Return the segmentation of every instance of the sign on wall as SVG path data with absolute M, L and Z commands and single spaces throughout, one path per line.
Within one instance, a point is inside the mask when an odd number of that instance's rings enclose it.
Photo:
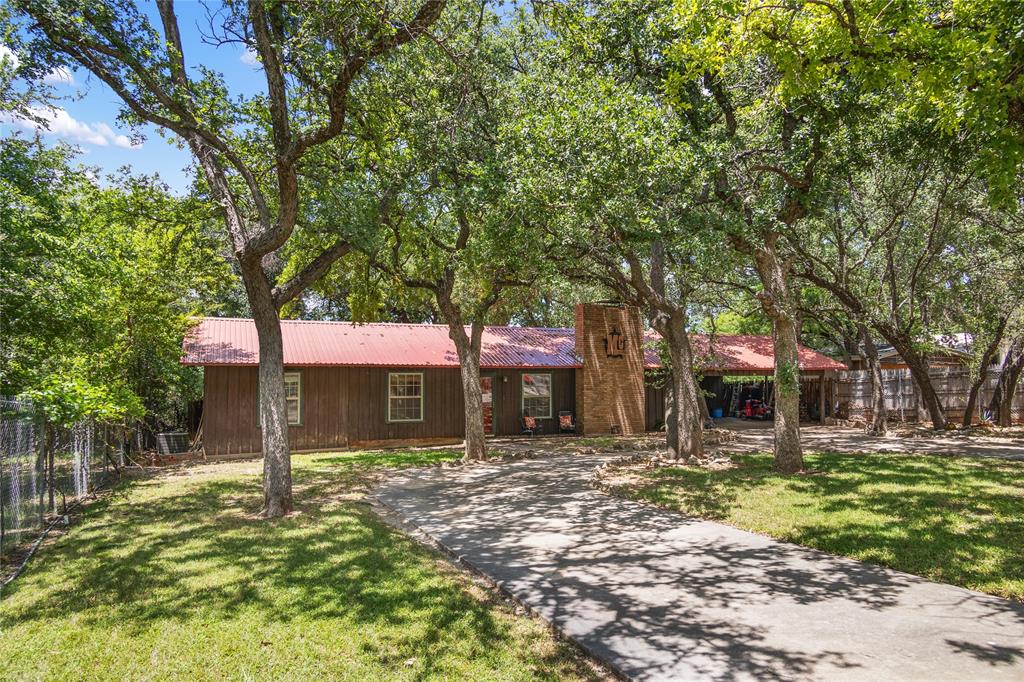
M 610 331 L 604 341 L 606 349 L 606 353 L 608 357 L 623 357 L 626 346 L 626 340 L 618 325 L 613 324 Z

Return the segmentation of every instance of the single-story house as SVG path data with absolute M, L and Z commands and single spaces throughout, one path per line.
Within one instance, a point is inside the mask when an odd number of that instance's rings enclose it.
M 445 325 L 389 324 L 282 320 L 282 327 L 290 444 L 298 452 L 383 444 L 458 442 L 464 435 L 463 397 L 457 356 Z M 645 375 L 662 364 L 652 343 L 658 336 L 644 329 L 638 309 L 616 304 L 577 305 L 575 328 L 540 328 L 489 326 L 484 330 L 481 363 L 485 430 L 497 436 L 521 434 L 524 413 L 539 419 L 544 433 L 557 433 L 559 413 L 572 413 L 581 434 L 635 433 L 656 428 L 664 420 L 664 391 L 645 382 Z M 183 364 L 205 367 L 201 441 L 210 455 L 259 453 L 261 446 L 257 405 L 259 348 L 255 326 L 250 319 L 203 318 L 184 343 Z M 694 337 L 695 353 L 705 358 L 704 379 L 729 375 L 770 376 L 773 370 L 772 338 L 755 336 L 717 336 L 711 349 L 706 337 Z M 800 364 L 805 378 L 822 386 L 845 366 L 817 352 L 800 347 Z
M 932 336 L 933 349 L 927 356 L 929 367 L 967 367 L 971 361 L 971 347 L 973 340 L 969 333 L 956 333 L 954 334 L 936 334 Z M 880 368 L 884 370 L 904 370 L 909 368 L 907 363 L 896 349 L 890 344 L 879 341 L 876 345 Z M 863 345 L 860 346 L 859 353 L 850 358 L 850 370 L 866 370 L 868 365 Z M 1000 363 L 1008 345 L 1004 343 L 992 360 L 992 365 L 997 367 Z

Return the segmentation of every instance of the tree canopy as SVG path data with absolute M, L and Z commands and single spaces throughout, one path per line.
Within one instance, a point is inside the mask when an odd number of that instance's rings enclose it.
M 936 429 L 948 426 L 927 365 L 946 337 L 968 338 L 973 414 L 986 372 L 1000 372 L 1000 396 L 1011 394 L 1024 365 L 1020 180 L 1024 151 L 1024 14 L 1019 3 L 967 0 L 952 6 L 923 1 L 578 0 L 507 7 L 479 0 L 402 0 L 394 3 L 233 1 L 209 7 L 202 39 L 215 46 L 243 46 L 257 64 L 259 83 L 246 89 L 195 57 L 171 0 L 148 9 L 128 0 L 16 0 L 0 12 L 0 110 L 25 117 L 53 98 L 45 77 L 54 68 L 85 71 L 122 103 L 121 120 L 136 136 L 152 125 L 192 154 L 196 166 L 191 190 L 176 196 L 157 180 L 129 172 L 104 178 L 79 165 L 75 150 L 13 135 L 0 141 L 0 199 L 3 211 L 3 392 L 31 394 L 64 410 L 174 422 L 197 390 L 196 375 L 176 363 L 182 337 L 196 315 L 229 312 L 253 317 L 260 343 L 259 394 L 266 516 L 289 513 L 291 493 L 281 317 L 446 323 L 459 355 L 467 407 L 467 456 L 482 457 L 485 447 L 478 419 L 480 340 L 485 323 L 569 325 L 574 302 L 611 298 L 637 305 L 663 340 L 672 375 L 667 445 L 676 456 L 701 457 L 705 405 L 696 382 L 690 332 L 771 334 L 775 357 L 775 465 L 785 473 L 801 470 L 799 342 L 847 359 L 877 356 L 875 342 L 891 344 L 906 359 Z

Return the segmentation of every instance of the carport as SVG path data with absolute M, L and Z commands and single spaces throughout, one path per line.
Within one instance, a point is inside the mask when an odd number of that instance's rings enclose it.
M 713 417 L 742 417 L 747 411 L 747 401 L 758 401 L 770 411 L 774 404 L 774 355 L 771 338 L 763 336 L 728 335 L 712 337 L 694 336 L 691 340 L 695 357 L 703 358 L 699 380 L 709 415 Z M 845 369 L 845 365 L 811 349 L 801 346 L 799 350 L 800 374 L 800 402 L 801 420 L 821 423 L 835 415 L 838 402 L 838 372 Z M 659 430 L 664 423 L 666 391 L 656 349 L 648 343 L 647 358 L 648 377 L 647 386 L 647 430 Z M 648 338 L 656 341 L 658 336 Z

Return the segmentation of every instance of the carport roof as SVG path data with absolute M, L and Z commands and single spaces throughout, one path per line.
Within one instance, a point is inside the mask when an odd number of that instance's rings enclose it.
M 751 335 L 719 335 L 714 338 L 713 353 L 710 352 L 710 337 L 706 335 L 691 335 L 693 353 L 706 373 L 727 374 L 731 372 L 740 373 L 769 374 L 774 370 L 774 353 L 772 337 Z M 799 367 L 801 371 L 812 371 L 845 370 L 848 366 L 800 344 L 798 348 Z M 645 351 L 645 361 L 649 367 L 661 366 L 656 349 L 649 343 Z M 647 336 L 649 341 L 656 341 L 660 338 L 655 332 L 649 332 Z
M 446 325 L 334 322 L 281 320 L 285 365 L 293 366 L 426 367 L 458 367 L 457 355 Z M 583 366 L 575 353 L 575 330 L 571 328 L 551 328 L 486 326 L 483 336 L 480 367 L 488 369 L 511 368 L 575 368 Z M 203 318 L 185 340 L 182 361 L 186 365 L 249 366 L 258 364 L 259 348 L 255 325 L 251 319 L 229 318 Z M 705 372 L 771 373 L 773 366 L 772 340 L 765 336 L 716 336 L 713 357 L 708 354 L 709 337 L 694 335 L 693 342 L 695 355 L 706 359 Z M 844 365 L 810 349 L 800 347 L 800 369 L 807 371 L 845 369 Z M 658 335 L 648 331 L 644 362 L 648 368 L 660 367 L 657 350 L 652 346 Z

